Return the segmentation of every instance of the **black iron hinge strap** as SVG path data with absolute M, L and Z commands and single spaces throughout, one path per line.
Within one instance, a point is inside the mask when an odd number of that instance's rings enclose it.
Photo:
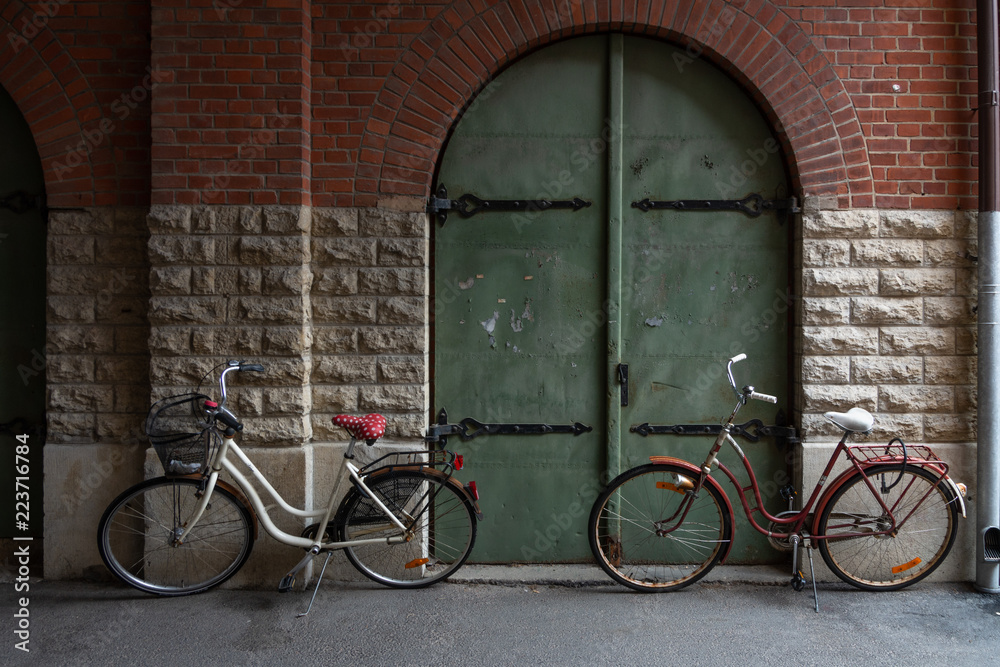
M 576 211 L 590 206 L 591 202 L 582 199 L 578 197 L 568 200 L 528 199 L 507 200 L 495 199 L 483 199 L 475 195 L 467 193 L 455 199 L 448 198 L 447 189 L 443 185 L 438 188 L 436 196 L 430 197 L 427 208 L 428 213 L 435 216 L 440 224 L 446 223 L 448 211 L 454 211 L 464 218 L 469 218 L 479 213 L 486 212 L 514 212 L 525 211 L 529 212 L 542 211 L 553 209 L 569 209 Z
M 703 199 L 658 201 L 647 199 L 632 202 L 631 206 L 645 212 L 656 209 L 669 209 L 681 211 L 711 210 L 716 211 L 739 211 L 751 217 L 757 217 L 767 211 L 776 210 L 786 210 L 793 213 L 800 212 L 796 197 L 784 199 L 772 199 L 766 200 L 759 194 L 754 193 L 738 200 L 707 200 Z
M 19 215 L 24 213 L 34 208 L 42 208 L 44 199 L 43 195 L 33 195 L 22 190 L 18 190 L 0 198 L 0 208 L 5 208 Z
M 522 423 L 484 423 L 472 418 L 465 418 L 456 424 L 448 424 L 446 414 L 442 411 L 445 416 L 443 420 L 439 414 L 439 423 L 429 426 L 425 440 L 429 442 L 438 442 L 449 436 L 457 436 L 464 441 L 468 441 L 483 435 L 522 435 L 565 434 L 579 435 L 594 430 L 591 426 L 577 422 L 572 424 L 557 424 L 553 425 L 541 423 L 530 424 Z
M 742 437 L 752 442 L 757 442 L 762 437 L 772 437 L 792 439 L 798 438 L 795 427 L 768 425 L 764 425 L 761 420 L 753 419 L 743 424 L 731 426 L 731 432 L 733 436 Z M 720 424 L 698 425 L 652 425 L 646 423 L 630 427 L 630 430 L 643 436 L 654 435 L 716 435 L 720 433 L 722 428 Z

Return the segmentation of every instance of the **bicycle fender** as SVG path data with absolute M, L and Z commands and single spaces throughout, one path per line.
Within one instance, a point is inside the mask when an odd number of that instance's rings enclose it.
M 963 518 L 967 518 L 965 501 L 964 496 L 957 484 L 947 474 L 945 477 L 945 481 L 951 488 L 959 502 L 961 513 Z
M 221 487 L 230 493 L 245 506 L 251 516 L 253 527 L 253 540 L 256 541 L 258 537 L 258 531 L 259 521 L 253 506 L 238 487 L 220 478 L 216 480 L 216 486 Z M 192 475 L 185 475 L 179 477 L 197 480 L 201 480 L 202 476 L 197 473 Z
M 725 503 L 731 526 L 732 538 L 725 548 L 720 560 L 720 564 L 725 564 L 735 539 L 736 522 L 733 507 L 727 495 L 717 480 L 709 475 L 706 479 L 705 483 L 710 485 L 719 492 Z M 651 456 L 649 458 L 652 464 L 669 464 L 683 468 L 691 473 L 693 477 L 697 479 L 701 476 L 701 469 L 697 466 L 687 461 L 673 457 L 667 456 Z
M 368 478 L 394 470 L 401 470 L 418 471 L 426 473 L 439 479 L 461 493 L 473 507 L 474 513 L 478 520 L 482 520 L 483 516 L 482 512 L 477 501 L 459 480 L 443 472 L 431 467 L 416 465 L 403 466 L 391 465 L 371 471 L 366 477 Z

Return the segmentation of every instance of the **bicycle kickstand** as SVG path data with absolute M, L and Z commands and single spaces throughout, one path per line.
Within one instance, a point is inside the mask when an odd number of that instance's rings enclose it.
M 811 546 L 807 547 L 810 566 L 810 575 L 814 596 L 815 612 L 820 613 L 818 598 L 818 594 L 813 563 L 813 557 L 812 550 Z
M 791 582 L 792 587 L 796 591 L 802 591 L 805 585 L 805 579 L 802 573 L 798 568 L 798 551 L 801 544 L 801 539 L 799 535 L 792 535 L 791 540 L 793 551 L 793 576 Z M 813 590 L 815 611 L 819 613 L 818 593 L 816 583 L 813 562 L 812 548 L 808 545 L 804 545 L 807 550 L 810 566 L 810 574 Z
M 315 588 L 307 609 L 304 613 L 297 614 L 297 618 L 303 617 L 310 612 L 317 594 L 325 572 L 325 570 L 332 555 L 332 552 L 328 551 L 326 555 L 326 560 L 325 560 L 319 576 L 317 580 Z

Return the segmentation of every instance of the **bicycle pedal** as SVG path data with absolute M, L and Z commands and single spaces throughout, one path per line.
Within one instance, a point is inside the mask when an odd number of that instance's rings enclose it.
M 286 593 L 291 591 L 295 583 L 296 577 L 290 574 L 283 577 L 279 583 L 278 588 L 278 593 Z

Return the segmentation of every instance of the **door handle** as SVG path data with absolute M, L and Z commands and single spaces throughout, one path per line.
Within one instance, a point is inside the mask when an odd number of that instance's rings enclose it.
M 618 374 L 618 381 L 620 385 L 620 402 L 621 406 L 628 406 L 629 400 L 629 387 L 628 383 L 629 373 L 628 364 L 619 364 L 617 368 Z

